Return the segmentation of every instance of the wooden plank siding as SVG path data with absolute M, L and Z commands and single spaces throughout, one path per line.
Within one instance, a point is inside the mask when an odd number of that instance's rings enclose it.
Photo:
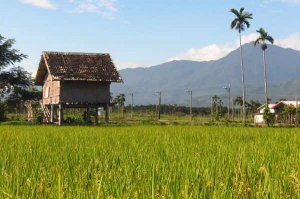
M 49 73 L 46 76 L 45 81 L 43 85 L 43 103 L 44 105 L 53 104 L 59 104 L 60 100 L 60 81 L 53 81 L 51 75 L 50 76 Z
M 62 81 L 52 80 L 51 76 L 47 73 L 43 87 L 43 104 L 46 105 L 64 103 L 78 103 L 82 104 L 105 103 L 110 103 L 110 82 L 99 82 L 77 81 Z
M 65 82 L 61 82 L 60 93 L 60 101 L 64 103 L 73 103 L 88 104 L 105 103 L 109 103 L 110 101 L 110 83 L 102 82 L 80 81 L 63 81 Z

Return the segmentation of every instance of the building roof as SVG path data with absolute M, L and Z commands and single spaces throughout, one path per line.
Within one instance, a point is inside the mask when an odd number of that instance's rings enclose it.
M 271 109 L 273 109 L 276 104 L 268 104 L 268 108 Z M 261 105 L 261 106 L 256 109 L 259 110 L 260 110 L 265 108 L 265 104 Z
M 111 59 L 110 54 L 88 53 L 75 53 L 67 52 L 69 53 L 59 52 L 43 52 L 41 58 L 38 70 L 36 74 L 35 81 L 35 85 L 43 85 L 44 80 L 47 73 L 49 73 L 53 80 L 66 80 L 89 81 L 112 82 L 121 82 L 123 81 Z
M 270 110 L 275 109 L 281 106 L 282 105 L 294 106 L 295 108 L 298 104 L 299 107 L 300 103 L 300 102 L 294 101 L 280 101 L 275 104 L 268 104 L 268 106 Z M 265 105 L 264 103 L 263 105 L 262 105 L 258 108 L 257 109 L 260 113 L 264 111 Z
M 283 104 L 296 107 L 298 105 L 299 107 L 300 103 L 300 102 L 294 101 L 281 101 L 282 104 L 283 102 Z M 279 101 L 278 105 L 280 103 Z

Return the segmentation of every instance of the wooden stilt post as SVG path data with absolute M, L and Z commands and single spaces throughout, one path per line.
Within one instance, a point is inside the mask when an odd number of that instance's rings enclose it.
M 63 105 L 61 104 L 59 104 L 59 124 L 60 126 L 63 122 Z
M 99 123 L 99 117 L 98 115 L 99 111 L 98 113 L 99 108 L 97 107 L 96 106 L 95 113 L 95 122 L 97 126 Z
M 109 122 L 109 104 L 105 104 L 105 108 L 104 106 L 105 112 L 105 123 L 108 124 Z
M 55 118 L 58 122 L 59 118 L 59 106 L 55 106 Z
M 55 105 L 51 104 L 50 115 L 50 122 L 53 123 L 54 121 L 54 106 Z

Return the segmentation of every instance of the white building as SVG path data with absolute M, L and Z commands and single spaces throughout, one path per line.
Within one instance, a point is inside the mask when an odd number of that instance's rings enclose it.
M 270 112 L 270 113 L 275 114 L 275 118 L 277 119 L 278 115 L 279 112 L 282 107 L 287 106 L 291 106 L 295 107 L 298 106 L 299 108 L 300 103 L 297 102 L 299 101 L 280 101 L 274 104 L 270 104 L 268 105 Z M 258 112 L 255 114 L 254 119 L 254 123 L 258 124 L 262 124 L 265 123 L 263 118 L 263 114 L 265 109 L 265 105 L 263 105 L 258 108 Z

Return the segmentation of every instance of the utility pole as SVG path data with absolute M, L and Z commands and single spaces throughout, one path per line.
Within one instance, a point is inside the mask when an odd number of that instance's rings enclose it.
M 223 87 L 223 89 L 225 89 L 228 93 L 228 119 L 230 119 L 230 108 L 231 94 L 231 84 L 229 83 L 227 87 Z
M 211 96 L 211 117 L 213 117 L 213 98 Z
M 192 121 L 192 90 L 187 90 L 189 91 L 185 91 L 189 94 L 190 98 L 190 121 Z
M 158 120 L 160 120 L 161 111 L 160 106 L 161 108 L 161 95 L 162 93 L 163 92 L 160 91 L 156 92 L 158 95 L 158 110 L 157 108 L 158 114 Z
M 133 93 L 130 93 L 131 99 L 131 120 L 133 120 Z
M 232 98 L 232 112 L 231 110 L 232 115 L 232 119 L 233 121 L 235 117 L 234 106 L 234 100 Z
M 298 96 L 296 96 L 296 118 L 295 125 L 298 126 L 298 116 L 299 118 L 298 113 Z

